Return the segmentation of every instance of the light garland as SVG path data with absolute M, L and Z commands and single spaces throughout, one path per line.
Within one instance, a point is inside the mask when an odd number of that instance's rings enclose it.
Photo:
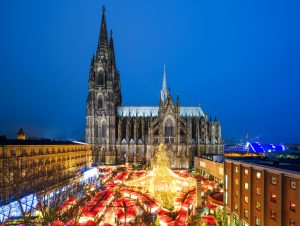
M 173 172 L 170 168 L 170 162 L 169 158 L 166 153 L 165 145 L 161 144 L 157 150 L 154 157 L 153 168 L 149 173 L 142 177 L 129 181 L 125 182 L 126 185 L 130 187 L 134 187 L 138 188 L 143 191 L 150 191 L 153 195 L 159 202 L 163 207 L 170 210 L 174 210 L 174 203 L 177 192 L 187 187 L 195 186 L 195 178 L 184 178 L 180 176 Z

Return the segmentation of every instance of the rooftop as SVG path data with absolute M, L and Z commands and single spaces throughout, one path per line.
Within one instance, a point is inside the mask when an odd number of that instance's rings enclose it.
M 59 140 L 43 139 L 22 140 L 14 139 L 7 139 L 3 137 L 0 137 L 0 144 L 1 146 L 10 145 L 75 145 L 77 144 L 84 145 L 84 143 L 73 141 L 63 141 Z
M 260 157 L 255 157 L 243 158 L 235 157 L 233 158 L 228 158 L 225 160 L 232 160 L 241 162 L 245 163 L 254 164 L 256 165 L 268 167 L 276 169 L 280 169 L 289 171 L 293 171 L 299 173 L 300 173 L 300 158 L 296 159 L 291 159 L 283 158 L 285 159 L 276 158 L 276 159 Z

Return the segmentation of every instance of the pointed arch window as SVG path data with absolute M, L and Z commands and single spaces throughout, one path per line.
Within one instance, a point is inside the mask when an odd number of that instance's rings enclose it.
M 94 137 L 96 141 L 97 141 L 98 135 L 98 124 L 99 123 L 95 122 L 94 133 Z M 96 143 L 97 143 L 97 142 L 96 142 Z
M 167 119 L 165 123 L 164 130 L 165 139 L 165 143 L 174 143 L 174 125 L 172 120 L 171 119 Z
M 102 124 L 102 137 L 104 140 L 107 136 L 107 126 L 105 122 Z
M 104 108 L 103 107 L 103 100 L 102 96 L 99 96 L 98 99 L 98 109 Z
M 138 125 L 138 139 L 142 139 L 142 124 L 141 121 Z
M 104 84 L 104 77 L 103 73 L 100 73 L 99 76 L 99 82 L 100 86 L 103 86 Z

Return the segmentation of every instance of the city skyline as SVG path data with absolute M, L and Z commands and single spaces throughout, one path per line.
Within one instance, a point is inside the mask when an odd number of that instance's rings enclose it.
M 286 15 L 272 15 L 279 9 L 280 3 L 274 4 L 269 16 L 277 21 L 258 21 L 265 16 L 259 14 L 252 21 L 236 12 L 231 16 L 221 10 L 221 3 L 212 14 L 210 3 L 192 3 L 188 5 L 181 3 L 173 3 L 173 8 L 165 14 L 170 2 L 156 5 L 146 4 L 141 5 L 135 1 L 117 4 L 106 1 L 100 1 L 106 6 L 109 27 L 113 28 L 113 33 L 116 45 L 117 64 L 121 75 L 121 87 L 125 105 L 158 105 L 163 72 L 163 64 L 167 64 L 167 76 L 173 99 L 179 93 L 182 105 L 199 105 L 214 118 L 216 116 L 222 123 L 223 136 L 228 142 L 232 138 L 243 138 L 248 133 L 254 137 L 259 136 L 266 142 L 279 142 L 290 143 L 299 142 L 297 129 L 300 125 L 300 119 L 296 117 L 300 112 L 300 107 L 295 105 L 300 96 L 297 90 L 298 75 L 300 71 L 296 61 L 300 58 L 296 41 L 300 35 L 293 27 L 297 27 L 296 10 L 285 5 Z M 97 0 L 88 5 L 77 1 L 61 3 L 41 3 L 30 0 L 27 4 L 20 2 L 17 6 L 12 3 L 2 3 L 1 26 L 4 35 L 0 38 L 3 51 L 1 55 L 2 64 L 1 89 L 2 103 L 0 125 L 9 137 L 15 137 L 21 126 L 28 135 L 65 139 L 84 139 L 85 108 L 89 65 L 99 33 L 101 14 L 101 9 Z M 249 3 L 247 13 L 253 15 L 269 5 L 265 2 L 259 10 Z M 252 31 L 257 31 L 251 36 L 241 40 L 249 35 Z M 240 24 L 234 19 L 244 19 Z M 126 4 L 127 12 L 122 10 Z M 244 25 L 249 25 L 249 31 Z M 267 29 L 262 30 L 266 24 Z

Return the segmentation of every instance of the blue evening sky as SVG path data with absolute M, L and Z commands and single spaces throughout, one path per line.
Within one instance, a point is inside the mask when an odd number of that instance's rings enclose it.
M 101 15 L 101 5 L 106 4 L 108 28 L 113 28 L 117 60 L 117 64 L 121 74 L 121 84 L 124 104 L 133 105 L 157 105 L 162 81 L 163 63 L 167 65 L 168 84 L 175 99 L 179 92 L 182 105 L 201 105 L 204 111 L 221 121 L 223 137 L 228 141 L 242 139 L 248 132 L 252 138 L 259 136 L 263 142 L 288 143 L 300 142 L 300 95 L 299 91 L 300 75 L 300 1 L 296 0 L 195 0 L 191 1 L 175 0 L 153 0 L 149 1 L 133 0 L 120 1 L 78 0 L 53 0 L 49 1 L 31 0 L 1 0 L 0 5 L 0 131 L 5 130 L 8 137 L 15 137 L 18 129 L 22 126 L 28 135 L 33 136 L 66 139 L 70 138 L 83 139 L 85 124 L 85 109 L 90 59 L 97 46 Z

